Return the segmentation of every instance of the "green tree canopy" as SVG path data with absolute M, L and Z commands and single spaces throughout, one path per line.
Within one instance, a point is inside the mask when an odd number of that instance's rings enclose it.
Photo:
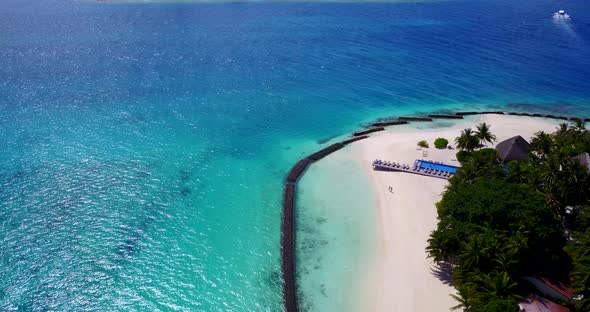
M 462 131 L 460 136 L 455 139 L 455 143 L 456 143 L 458 148 L 465 151 L 470 152 L 474 150 L 479 144 L 479 140 L 476 135 L 472 130 L 471 128 L 467 128 Z
M 439 149 L 441 149 L 446 148 L 449 142 L 447 139 L 443 138 L 437 138 L 434 142 L 435 147 Z

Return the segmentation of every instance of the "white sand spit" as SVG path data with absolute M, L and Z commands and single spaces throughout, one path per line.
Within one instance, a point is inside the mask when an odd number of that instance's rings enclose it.
M 438 150 L 434 148 L 434 140 L 439 137 L 444 137 L 454 145 L 454 140 L 464 128 L 470 127 L 475 130 L 476 125 L 482 122 L 488 123 L 499 142 L 516 135 L 520 135 L 528 140 L 539 130 L 553 132 L 561 121 L 549 119 L 502 115 L 479 115 L 456 121 L 443 121 L 448 124 L 444 127 L 432 129 L 437 124 L 429 123 L 415 123 L 403 126 L 393 127 L 383 132 L 374 134 L 368 139 L 355 143 L 355 149 L 359 149 L 359 161 L 363 162 L 378 195 L 377 220 L 378 227 L 377 248 L 373 264 L 369 265 L 365 276 L 359 285 L 358 311 L 417 312 L 449 311 L 456 303 L 450 295 L 455 292 L 451 285 L 443 283 L 444 278 L 436 274 L 437 269 L 427 255 L 425 250 L 430 233 L 436 228 L 437 216 L 435 205 L 448 182 L 445 180 L 399 172 L 385 172 L 373 171 L 371 164 L 374 159 L 381 159 L 413 165 L 414 160 L 424 158 L 458 165 L 455 156 L 456 150 Z M 417 149 L 417 142 L 423 139 L 429 141 L 428 157 L 423 157 L 423 151 Z M 393 193 L 388 190 L 391 185 Z

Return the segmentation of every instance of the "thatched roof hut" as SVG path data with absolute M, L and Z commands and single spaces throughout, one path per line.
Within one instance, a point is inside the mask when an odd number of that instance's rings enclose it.
M 518 135 L 501 142 L 497 144 L 496 149 L 498 152 L 499 158 L 502 163 L 506 163 L 510 161 L 515 160 L 522 161 L 526 159 L 528 154 L 529 148 L 529 143 L 525 139 Z

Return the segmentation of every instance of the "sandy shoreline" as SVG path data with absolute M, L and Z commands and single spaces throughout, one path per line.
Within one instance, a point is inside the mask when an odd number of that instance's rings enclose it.
M 356 154 L 371 180 L 377 199 L 376 215 L 377 233 L 377 247 L 373 259 L 358 286 L 357 311 L 374 311 L 403 312 L 414 311 L 421 312 L 448 311 L 456 304 L 451 295 L 455 291 L 449 284 L 442 281 L 446 278 L 437 275 L 437 269 L 427 256 L 425 249 L 429 235 L 436 227 L 437 221 L 435 204 L 439 199 L 447 184 L 446 180 L 403 173 L 372 171 L 371 162 L 377 158 L 413 165 L 414 160 L 423 158 L 458 165 L 455 155 L 456 150 L 436 150 L 432 144 L 437 137 L 447 138 L 454 146 L 454 140 L 462 129 L 469 127 L 473 128 L 482 121 L 488 123 L 499 142 L 516 135 L 520 135 L 527 140 L 537 131 L 553 132 L 561 121 L 557 120 L 503 115 L 478 115 L 454 122 L 445 122 L 444 127 L 432 129 L 437 124 L 429 123 L 415 123 L 405 126 L 392 127 L 383 132 L 374 134 L 368 139 L 355 143 Z M 421 140 L 427 140 L 430 146 L 427 157 L 423 157 L 423 151 L 418 149 L 416 143 Z M 389 186 L 393 187 L 393 194 L 389 190 Z

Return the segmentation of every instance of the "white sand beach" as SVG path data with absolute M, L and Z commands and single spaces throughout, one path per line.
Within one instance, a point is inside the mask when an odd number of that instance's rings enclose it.
M 436 138 L 445 137 L 454 147 L 454 140 L 462 129 L 469 127 L 475 129 L 476 125 L 482 122 L 488 123 L 498 142 L 519 134 L 528 141 L 534 133 L 541 130 L 551 133 L 563 121 L 548 119 L 502 115 L 479 115 L 456 121 L 443 121 L 435 123 L 413 123 L 409 125 L 392 127 L 382 132 L 373 134 L 370 138 L 355 143 L 359 159 L 364 164 L 373 184 L 378 198 L 377 209 L 377 249 L 373 264 L 368 266 L 366 276 L 359 286 L 360 297 L 358 311 L 419 312 L 448 311 L 456 304 L 451 295 L 455 291 L 449 284 L 445 284 L 437 273 L 437 269 L 428 257 L 425 250 L 430 233 L 436 228 L 437 216 L 435 205 L 447 184 L 446 180 L 398 172 L 385 172 L 373 171 L 371 164 L 374 159 L 382 159 L 412 165 L 415 159 L 426 159 L 440 161 L 449 164 L 458 165 L 455 155 L 457 150 L 436 150 L 433 143 Z M 423 151 L 416 148 L 419 140 L 427 140 L 430 146 L 427 157 L 423 157 Z M 391 185 L 393 193 L 388 190 Z

